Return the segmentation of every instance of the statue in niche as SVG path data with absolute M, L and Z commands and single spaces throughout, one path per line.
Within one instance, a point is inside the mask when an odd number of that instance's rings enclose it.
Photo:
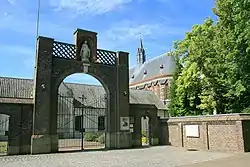
M 84 41 L 84 43 L 82 45 L 80 52 L 81 61 L 84 62 L 89 62 L 90 56 L 90 51 L 87 41 Z

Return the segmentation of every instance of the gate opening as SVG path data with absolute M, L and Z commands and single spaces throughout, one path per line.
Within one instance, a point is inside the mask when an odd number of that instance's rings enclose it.
M 8 147 L 8 140 L 9 124 L 9 116 L 4 114 L 0 114 L 0 155 L 7 155 Z
M 141 138 L 142 142 L 142 146 L 149 146 L 150 144 L 149 140 L 150 138 L 149 122 L 149 118 L 148 116 L 145 116 L 141 117 L 141 136 L 142 136 Z
M 74 74 L 66 78 L 61 84 L 58 90 L 58 117 L 57 115 L 58 123 L 59 151 L 72 151 L 94 149 L 104 149 L 106 136 L 105 137 L 106 127 L 106 120 L 107 98 L 106 93 L 104 89 L 99 82 L 95 79 L 91 78 L 85 74 L 83 75 Z M 80 79 L 86 80 L 87 77 L 88 80 L 88 84 L 83 84 L 79 83 Z M 76 78 L 77 82 L 73 83 Z

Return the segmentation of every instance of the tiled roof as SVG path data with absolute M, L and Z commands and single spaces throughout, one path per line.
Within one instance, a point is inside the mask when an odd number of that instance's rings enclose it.
M 153 104 L 159 109 L 166 109 L 166 107 L 163 103 L 153 92 L 148 90 L 144 90 L 130 89 L 130 103 L 133 104 Z
M 16 78 L 4 77 L 0 77 L 0 97 L 8 97 L 25 98 L 31 98 L 33 87 L 33 80 L 31 79 Z
M 168 56 L 168 53 L 165 53 L 165 54 L 147 61 L 140 67 L 139 68 L 137 67 L 131 68 L 129 71 L 129 83 L 131 84 L 145 80 L 149 79 L 150 78 L 165 74 L 171 74 L 174 72 L 176 65 L 175 67 L 175 62 L 173 57 L 172 56 Z
M 59 88 L 59 94 L 63 96 L 71 97 L 82 103 L 87 106 L 96 107 L 105 108 L 105 93 L 106 93 L 103 87 L 102 86 L 90 85 L 81 84 L 67 83 L 62 83 Z M 82 98 L 80 97 L 84 97 L 84 99 L 82 102 Z
M 80 96 L 85 95 L 83 96 L 87 97 L 85 101 L 86 105 L 93 105 L 99 97 L 104 97 L 105 93 L 105 89 L 101 86 L 91 85 L 80 84 L 68 83 L 62 83 L 59 88 L 59 94 L 65 96 L 72 97 L 79 101 L 81 101 Z M 33 80 L 31 79 L 10 78 L 8 77 L 0 77 L 0 97 L 26 98 L 31 98 L 32 93 L 33 89 Z M 160 100 L 153 92 L 149 91 L 142 90 L 130 89 L 130 103 L 133 104 L 150 104 L 154 105 L 159 109 L 165 109 L 164 105 Z
M 136 67 L 132 67 L 134 68 L 130 68 L 129 71 L 129 79 L 133 77 L 131 76 L 133 76 L 135 71 L 136 71 Z

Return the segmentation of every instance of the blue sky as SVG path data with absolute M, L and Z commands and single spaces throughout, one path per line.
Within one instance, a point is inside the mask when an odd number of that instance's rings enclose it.
M 119 51 L 125 51 L 130 53 L 130 66 L 136 65 L 136 53 L 139 42 L 140 33 L 142 34 L 144 45 L 146 51 L 147 59 L 153 58 L 162 54 L 170 50 L 175 40 L 181 40 L 185 36 L 185 32 L 190 31 L 193 25 L 202 23 L 206 17 L 215 17 L 211 10 L 214 5 L 214 0 L 119 0 L 41 0 L 39 36 L 47 36 L 63 42 L 73 43 L 73 33 L 76 28 L 85 29 L 98 32 L 98 48 Z M 0 76 L 33 78 L 34 71 L 36 32 L 37 4 L 37 0 L 1 0 L 0 11 Z M 98 82 L 90 76 L 84 75 L 72 75 L 67 77 L 66 81 L 90 84 L 97 84 Z

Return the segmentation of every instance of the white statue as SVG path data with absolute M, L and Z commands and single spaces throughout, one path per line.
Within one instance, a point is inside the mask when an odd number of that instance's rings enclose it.
M 80 51 L 81 61 L 84 62 L 89 62 L 90 54 L 90 50 L 87 44 L 87 41 L 83 41 L 85 42 L 83 43 Z

